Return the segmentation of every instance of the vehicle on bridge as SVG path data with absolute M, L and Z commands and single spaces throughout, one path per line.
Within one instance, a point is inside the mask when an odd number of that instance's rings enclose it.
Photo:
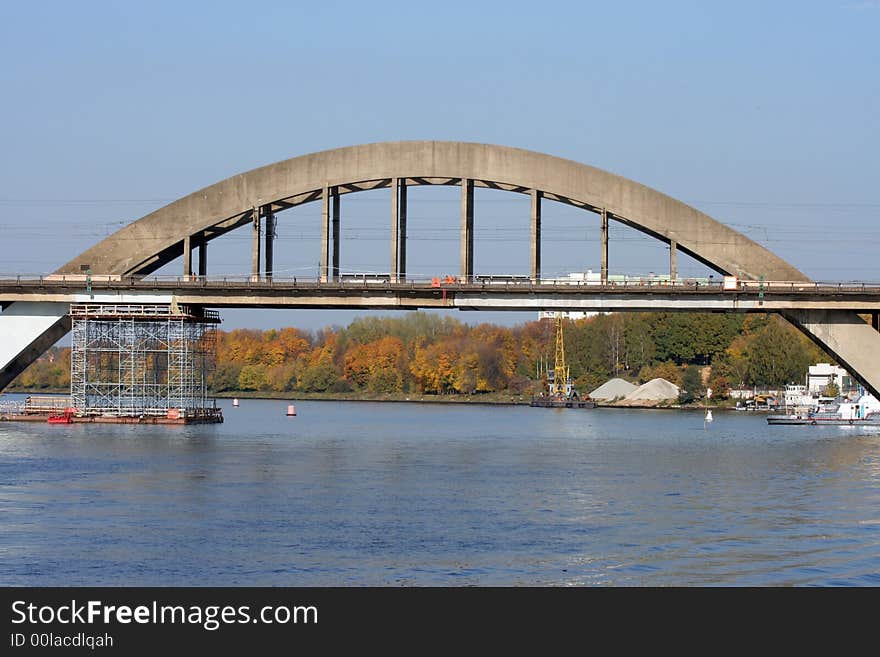
M 373 284 L 380 285 L 389 284 L 391 281 L 391 273 L 372 273 L 362 272 L 360 273 L 341 273 L 339 276 L 339 281 L 344 284 L 349 283 L 357 283 L 365 285 Z
M 499 275 L 494 274 L 490 275 L 474 275 L 473 282 L 477 284 L 502 285 L 528 285 L 532 282 L 530 276 L 516 275 Z

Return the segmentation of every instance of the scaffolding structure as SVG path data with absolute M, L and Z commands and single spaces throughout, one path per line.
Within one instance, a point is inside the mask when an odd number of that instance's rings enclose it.
M 86 303 L 70 305 L 72 332 L 71 365 L 71 403 L 78 414 L 127 417 L 159 416 L 209 419 L 213 416 L 221 417 L 213 399 L 208 398 L 208 378 L 214 369 L 216 348 L 216 326 L 221 321 L 216 311 L 194 309 L 174 304 L 104 304 Z

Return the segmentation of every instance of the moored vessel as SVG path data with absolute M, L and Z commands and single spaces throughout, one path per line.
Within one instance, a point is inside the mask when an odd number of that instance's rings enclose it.
M 766 417 L 769 425 L 856 425 L 860 426 L 869 425 L 880 426 L 880 403 L 874 396 L 864 392 L 856 401 L 843 401 L 831 404 L 820 404 L 807 411 Z

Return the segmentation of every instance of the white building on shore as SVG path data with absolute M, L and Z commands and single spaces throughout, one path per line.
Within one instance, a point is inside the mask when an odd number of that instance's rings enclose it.
M 824 393 L 827 386 L 832 383 L 837 386 L 840 394 L 845 394 L 853 391 L 858 388 L 858 384 L 845 369 L 837 365 L 833 365 L 828 363 L 818 363 L 809 367 L 806 381 L 807 391 L 810 394 L 820 394 Z

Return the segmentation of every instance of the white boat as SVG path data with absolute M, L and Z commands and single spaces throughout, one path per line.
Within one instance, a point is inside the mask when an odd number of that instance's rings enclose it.
M 843 401 L 836 403 L 818 403 L 812 408 L 805 412 L 795 412 L 790 414 L 769 416 L 767 420 L 768 424 L 775 425 L 873 425 L 880 426 L 880 403 L 874 396 L 864 392 L 856 401 Z

